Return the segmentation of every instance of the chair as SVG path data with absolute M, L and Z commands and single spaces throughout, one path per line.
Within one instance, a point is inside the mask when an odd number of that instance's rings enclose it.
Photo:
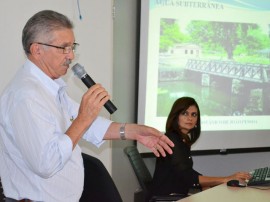
M 105 167 L 102 162 L 98 159 L 89 155 L 82 153 L 83 160 L 84 164 L 85 172 L 84 189 L 81 197 L 80 202 L 90 202 L 88 201 L 95 202 L 121 202 L 123 201 L 118 191 L 116 186 L 113 181 L 110 175 Z
M 1 182 L 1 177 L 0 179 L 0 201 L 5 201 L 5 197 L 3 191 L 2 183 Z
M 84 188 L 80 201 L 81 202 L 123 202 L 115 184 L 114 183 L 110 175 L 107 170 L 103 164 L 100 160 L 96 158 L 83 153 L 82 154 L 85 171 Z M 0 179 L 0 201 L 5 201 L 5 199 L 1 183 L 1 177 Z
M 136 146 L 128 146 L 124 148 L 124 152 L 127 156 L 131 164 L 137 178 L 140 185 L 141 189 L 139 193 L 137 192 L 134 196 L 134 202 L 143 202 L 168 201 L 176 201 L 186 197 L 186 195 L 176 195 L 156 196 L 152 196 L 151 193 L 150 188 L 152 181 L 152 176 L 138 150 Z

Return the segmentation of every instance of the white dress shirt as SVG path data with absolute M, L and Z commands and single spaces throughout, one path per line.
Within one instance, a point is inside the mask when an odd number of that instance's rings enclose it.
M 73 118 L 77 116 L 79 105 L 69 98 L 65 90 L 66 86 L 65 82 L 61 79 L 52 80 L 28 59 L 23 66 L 18 72 L 4 91 L 0 99 L 0 174 L 5 196 L 10 198 L 17 199 L 27 198 L 35 201 L 54 202 L 78 202 L 83 189 L 84 179 L 84 170 L 80 147 L 77 145 L 72 151 L 72 140 L 64 133 L 70 125 Z M 83 138 L 99 147 L 103 142 L 103 138 L 111 122 L 111 121 L 99 116 L 93 123 L 83 137 Z

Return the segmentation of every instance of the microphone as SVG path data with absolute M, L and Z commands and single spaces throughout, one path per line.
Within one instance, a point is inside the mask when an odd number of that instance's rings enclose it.
M 72 68 L 72 70 L 77 77 L 81 79 L 84 84 L 89 88 L 95 84 L 95 83 L 92 78 L 88 75 L 84 69 L 85 68 L 78 63 L 76 63 Z M 104 106 L 110 114 L 114 113 L 117 109 L 115 105 L 109 100 L 104 104 Z

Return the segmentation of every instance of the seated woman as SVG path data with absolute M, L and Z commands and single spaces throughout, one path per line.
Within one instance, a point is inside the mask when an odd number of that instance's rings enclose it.
M 173 154 L 162 158 L 157 158 L 155 170 L 153 177 L 152 191 L 154 195 L 165 195 L 173 193 L 183 194 L 187 194 L 191 188 L 197 188 L 202 190 L 211 187 L 221 184 L 233 179 L 238 180 L 242 182 L 250 178 L 250 174 L 247 172 L 238 172 L 232 175 L 224 177 L 218 177 L 204 176 L 193 169 L 193 161 L 191 155 L 191 145 L 196 142 L 199 137 L 201 132 L 200 117 L 200 111 L 197 103 L 192 97 L 182 97 L 175 101 L 169 114 L 166 125 L 166 134 L 174 143 Z

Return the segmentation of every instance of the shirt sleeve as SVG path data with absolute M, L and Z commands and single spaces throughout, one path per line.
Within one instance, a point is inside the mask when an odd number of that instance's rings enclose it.
M 104 142 L 103 138 L 108 128 L 112 122 L 112 121 L 102 117 L 97 117 L 95 120 L 86 132 L 83 137 L 85 140 L 93 144 L 98 147 L 100 147 Z M 67 101 L 68 99 L 69 105 L 68 103 L 69 108 L 68 110 L 72 117 L 77 117 L 79 108 L 79 104 L 75 102 L 67 96 Z
M 191 188 L 192 186 L 192 188 L 201 189 L 201 186 L 199 182 L 199 177 L 201 174 L 194 170 L 195 169 L 190 168 L 189 169 L 183 170 L 180 172 L 175 172 L 177 173 L 176 178 L 177 176 L 178 180 L 182 180 L 183 182 L 187 184 L 187 186 Z
M 95 120 L 84 135 L 83 138 L 84 139 L 89 142 L 90 142 L 98 147 L 100 147 L 104 141 L 103 138 L 110 125 L 113 122 L 110 120 L 106 119 L 102 117 L 97 117 Z
M 171 162 L 174 173 L 178 180 L 184 181 L 189 187 L 200 188 L 202 188 L 201 187 L 199 183 L 199 175 L 201 175 L 201 174 L 193 169 L 193 162 L 192 157 L 190 154 L 190 148 L 178 137 L 177 136 L 178 140 L 173 140 L 173 141 L 176 145 L 173 149 L 173 154 L 169 156 L 168 155 L 168 160 Z
M 60 129 L 65 127 L 59 125 L 61 118 L 55 111 L 51 111 L 36 99 L 23 99 L 14 106 L 10 113 L 10 122 L 14 141 L 20 151 L 21 154 L 26 161 L 27 166 L 35 173 L 41 177 L 48 178 L 63 168 L 72 155 L 72 141 L 63 133 L 64 131 Z

